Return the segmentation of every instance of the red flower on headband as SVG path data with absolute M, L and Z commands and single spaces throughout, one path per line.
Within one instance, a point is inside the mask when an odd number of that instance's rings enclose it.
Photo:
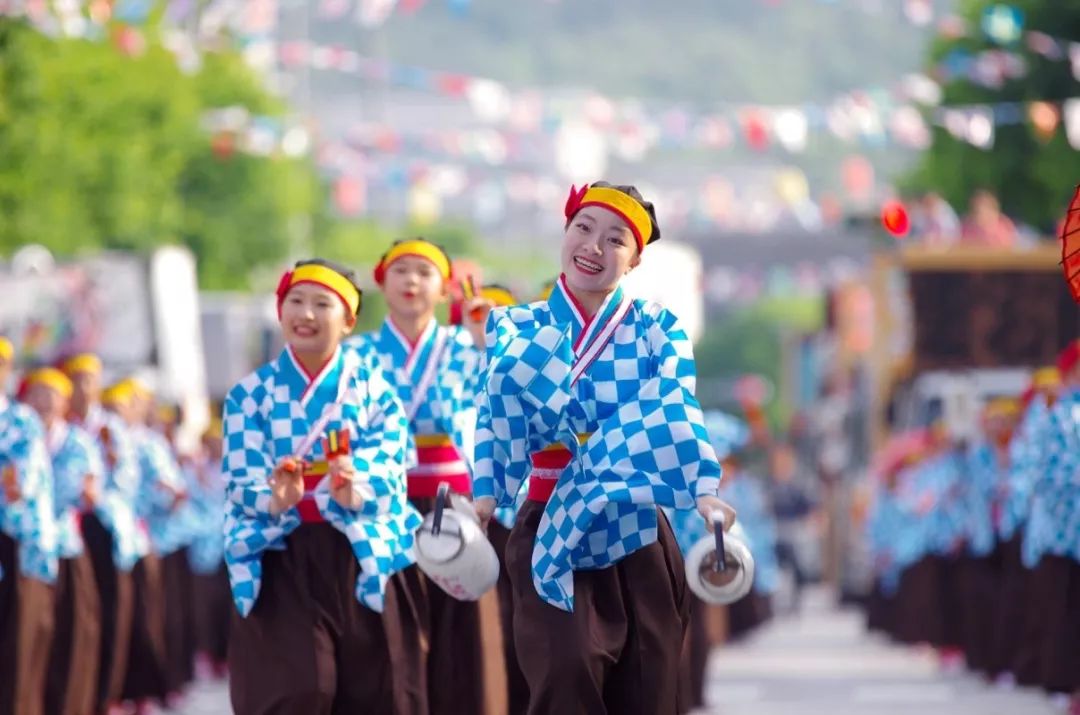
M 567 221 L 570 221 L 578 211 L 589 188 L 589 184 L 585 184 L 579 189 L 572 185 L 565 205 L 564 214 Z
M 290 287 L 291 281 L 293 275 L 293 271 L 286 271 L 282 276 L 276 289 L 275 294 L 277 298 L 277 308 L 279 320 L 281 317 L 281 307 L 285 297 Z

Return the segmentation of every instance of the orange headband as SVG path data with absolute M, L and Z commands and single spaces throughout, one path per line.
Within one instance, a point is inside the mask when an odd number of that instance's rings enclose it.
M 277 290 L 279 319 L 281 314 L 281 307 L 286 295 L 292 287 L 304 283 L 319 285 L 335 293 L 344 304 L 350 316 L 355 317 L 360 309 L 361 301 L 361 292 L 347 278 L 331 268 L 316 264 L 305 264 L 290 272 L 286 272 L 282 277 Z
M 634 235 L 640 253 L 652 238 L 653 228 L 652 220 L 648 212 L 637 200 L 617 189 L 606 187 L 592 187 L 585 185 L 580 190 L 572 186 L 565 208 L 565 216 L 568 222 L 582 209 L 589 206 L 598 206 L 611 211 L 623 219 Z
M 377 284 L 382 285 L 385 279 L 386 271 L 393 262 L 405 256 L 416 256 L 430 261 L 440 273 L 444 280 L 449 280 L 452 273 L 450 261 L 442 249 L 430 242 L 422 239 L 412 239 L 396 243 L 386 252 L 375 269 L 374 277 Z

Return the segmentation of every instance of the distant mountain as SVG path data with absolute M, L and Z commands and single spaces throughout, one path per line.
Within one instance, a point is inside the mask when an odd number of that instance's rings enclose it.
M 399 7 L 383 26 L 369 31 L 348 20 L 323 21 L 313 9 L 310 30 L 314 40 L 348 45 L 360 51 L 419 66 L 491 77 L 512 85 L 571 86 L 594 89 L 615 97 L 636 96 L 706 103 L 745 102 L 781 103 L 825 100 L 852 88 L 892 85 L 903 73 L 919 68 L 930 32 L 905 20 L 900 0 L 556 0 L 428 0 L 409 15 Z

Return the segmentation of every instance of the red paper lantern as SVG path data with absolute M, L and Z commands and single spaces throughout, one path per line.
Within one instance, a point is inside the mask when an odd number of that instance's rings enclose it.
M 1078 186 L 1067 212 L 1061 230 L 1060 236 L 1062 247 L 1062 263 L 1064 275 L 1074 300 L 1080 304 L 1080 186 Z
M 898 201 L 889 201 L 883 205 L 881 215 L 881 222 L 886 231 L 894 237 L 901 238 L 907 235 L 910 229 L 910 221 L 907 209 L 904 204 Z

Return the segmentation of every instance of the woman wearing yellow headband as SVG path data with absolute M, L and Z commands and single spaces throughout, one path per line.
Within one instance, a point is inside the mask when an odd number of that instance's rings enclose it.
M 10 342 L 0 336 L 0 713 L 43 713 L 49 648 L 53 635 L 53 587 L 57 574 L 55 519 L 52 506 L 52 474 L 41 421 L 29 407 L 9 400 L 5 389 L 13 367 L 14 353 Z
M 227 395 L 223 411 L 226 494 L 225 559 L 238 616 L 233 619 L 229 651 L 230 694 L 234 711 L 246 715 L 304 715 L 337 712 L 391 713 L 424 712 L 411 701 L 415 674 L 402 668 L 404 652 L 419 651 L 419 641 L 408 638 L 420 629 L 395 575 L 413 562 L 413 535 L 421 520 L 406 500 L 404 472 L 407 424 L 400 401 L 377 365 L 340 345 L 353 326 L 361 299 L 352 272 L 328 261 L 304 261 L 282 277 L 277 292 L 281 329 L 287 346 L 277 358 L 240 380 Z
M 483 326 L 472 314 L 491 305 L 490 299 L 475 295 L 463 304 L 464 327 L 439 325 L 435 315 L 437 307 L 448 299 L 452 263 L 442 248 L 420 237 L 396 242 L 380 260 L 374 276 L 387 302 L 387 315 L 379 329 L 349 341 L 356 351 L 376 357 L 405 407 L 415 459 L 407 477 L 409 501 L 422 513 L 431 512 L 440 483 L 459 495 L 471 495 L 470 436 L 474 414 L 474 397 L 481 356 L 476 346 L 483 338 Z M 485 659 L 503 659 L 502 651 L 485 653 L 481 630 L 481 608 L 488 609 L 497 620 L 497 605 L 488 597 L 480 603 L 456 601 L 414 568 L 404 574 L 413 601 L 424 611 L 423 619 L 429 626 L 424 636 L 429 643 L 428 662 L 417 684 L 426 691 L 431 714 L 485 713 L 486 694 L 506 689 L 504 683 L 485 682 Z
M 658 305 L 626 297 L 620 279 L 642 261 L 649 244 L 661 238 L 653 207 L 634 187 L 600 183 L 571 190 L 565 209 L 566 226 L 561 246 L 561 274 L 547 301 L 494 310 L 487 323 L 485 393 L 479 400 L 474 487 L 477 513 L 486 521 L 497 506 L 512 507 L 527 476 L 529 487 L 506 546 L 506 562 L 515 597 L 513 626 L 518 658 L 529 687 L 529 714 L 578 712 L 675 713 L 680 655 L 689 611 L 683 561 L 671 529 L 658 507 L 700 510 L 710 529 L 722 519 L 727 529 L 734 523 L 734 512 L 716 496 L 722 472 L 693 392 L 695 370 L 690 341 L 673 315 Z
M 82 515 L 90 512 L 98 505 L 103 491 L 104 467 L 103 459 L 91 435 L 65 421 L 72 392 L 71 382 L 63 372 L 52 368 L 43 368 L 30 372 L 25 381 L 24 402 L 38 413 L 45 429 L 47 447 L 52 463 L 55 514 L 59 537 L 59 573 L 55 590 L 55 631 L 46 686 L 46 713 L 85 713 L 93 711 L 98 686 L 100 629 L 100 601 L 92 562 L 84 544 L 81 525 Z
M 71 380 L 73 389 L 69 412 L 71 423 L 89 433 L 104 461 L 105 477 L 100 499 L 93 510 L 83 514 L 81 521 L 82 537 L 92 562 L 99 593 L 101 620 L 101 642 L 95 712 L 104 712 L 120 700 L 132 648 L 136 564 L 148 554 L 149 545 L 137 522 L 134 508 L 139 490 L 140 473 L 135 449 L 127 426 L 119 415 L 106 409 L 102 402 L 122 403 L 130 397 L 130 386 L 126 385 L 110 390 L 105 401 L 101 384 L 103 367 L 99 358 L 91 352 L 73 355 L 62 363 L 63 372 Z M 140 592 L 145 592 L 145 565 L 138 570 Z M 136 649 L 135 658 L 145 664 L 150 660 Z M 148 628 L 141 624 L 133 630 L 144 634 Z

